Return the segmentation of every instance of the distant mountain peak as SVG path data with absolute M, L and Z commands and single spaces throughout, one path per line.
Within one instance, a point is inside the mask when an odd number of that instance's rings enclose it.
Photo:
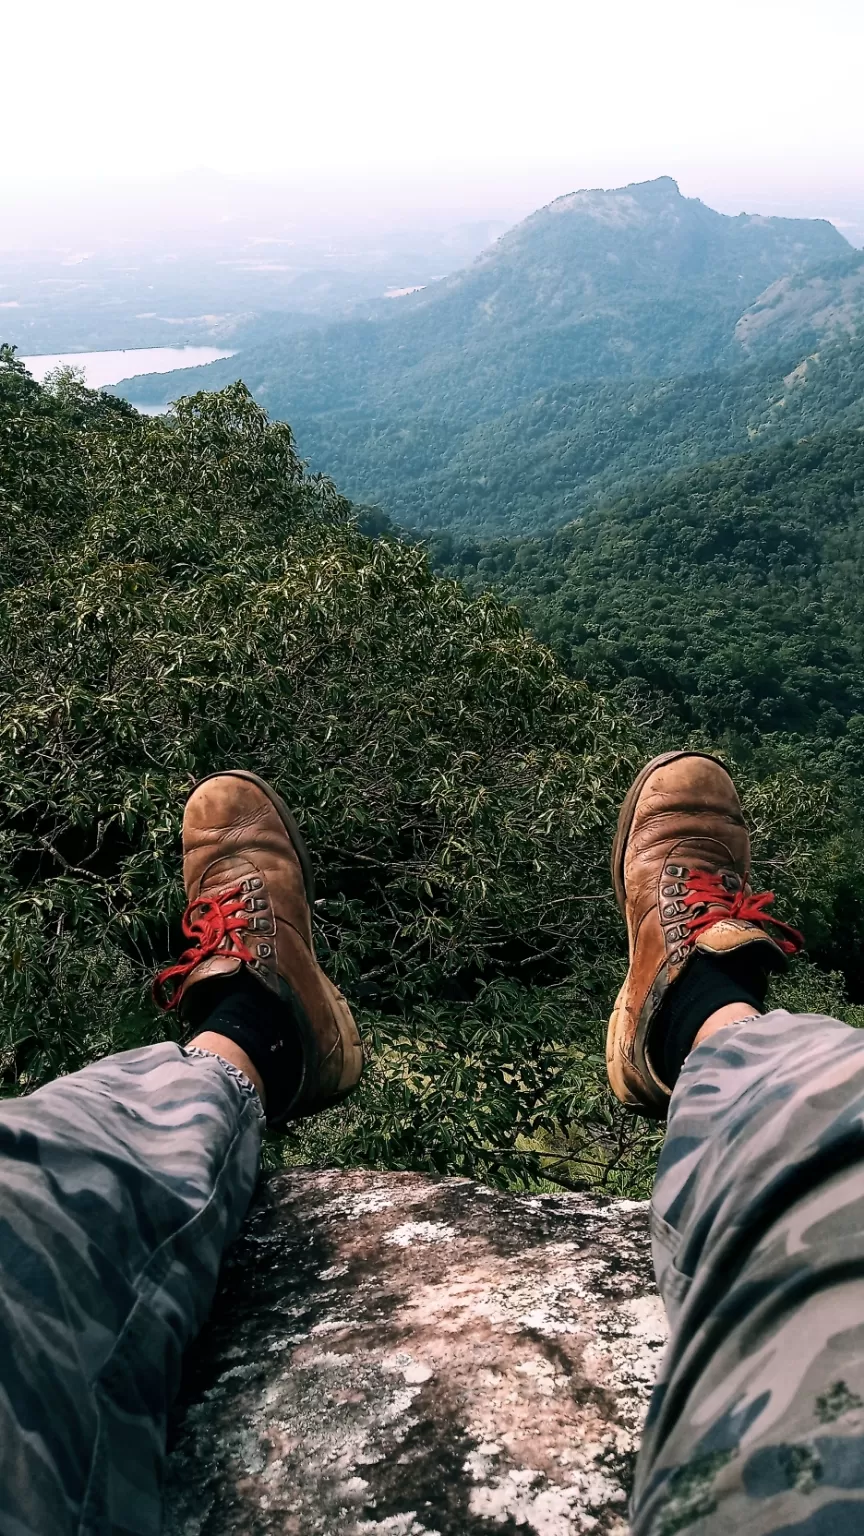
M 670 198 L 683 201 L 698 202 L 698 199 L 684 199 L 678 183 L 673 177 L 664 175 L 659 177 L 640 182 L 633 182 L 621 188 L 611 189 L 610 196 L 627 195 L 655 206 L 658 201 Z
M 535 220 L 545 215 L 577 211 L 584 212 L 602 222 L 617 223 L 629 221 L 628 215 L 632 215 L 632 221 L 637 222 L 643 214 L 656 212 L 658 205 L 674 200 L 682 202 L 691 201 L 683 198 L 678 183 L 671 177 L 663 176 L 649 181 L 633 183 L 614 189 L 581 189 L 561 196 L 532 216 Z
M 559 293 L 573 287 L 575 271 L 590 272 L 594 292 L 608 291 L 615 267 L 618 288 L 629 288 L 633 281 L 643 282 L 650 271 L 658 281 L 702 274 L 706 281 L 716 281 L 745 306 L 772 280 L 813 263 L 840 256 L 850 249 L 844 237 L 827 221 L 779 218 L 748 214 L 733 216 L 714 210 L 698 198 L 684 196 L 673 176 L 665 176 L 612 189 L 581 189 L 559 197 L 518 224 L 478 258 L 475 267 L 448 277 L 446 287 L 452 289 L 474 281 L 477 273 L 516 263 L 543 267 L 542 292 L 549 292 L 551 275 L 556 272 Z M 432 303 L 438 296 L 430 289 L 427 296 Z

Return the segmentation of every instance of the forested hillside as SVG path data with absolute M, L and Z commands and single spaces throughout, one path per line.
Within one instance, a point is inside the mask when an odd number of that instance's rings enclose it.
M 557 386 L 492 420 L 457 428 L 421 415 L 370 437 L 363 419 L 344 419 L 330 453 L 332 472 L 346 484 L 367 486 L 367 502 L 385 509 L 400 526 L 426 531 L 446 529 L 463 536 L 545 532 L 654 471 L 671 470 L 835 427 L 864 427 L 864 331 L 860 338 L 831 342 L 799 361 L 797 355 L 729 373 L 715 370 L 701 374 L 635 381 L 607 380 Z M 317 459 L 324 450 L 323 430 L 313 426 L 305 436 Z
M 380 506 L 403 527 L 517 533 L 547 530 L 648 470 L 693 464 L 781 437 L 864 420 L 861 335 L 864 312 L 864 258 L 826 221 L 722 216 L 663 179 L 610 192 L 581 192 L 559 199 L 518 226 L 467 269 L 392 304 L 385 315 L 281 338 L 201 370 L 129 381 L 117 388 L 136 403 L 158 403 L 195 388 L 219 387 L 240 376 L 270 414 L 292 421 L 303 457 L 336 477 L 354 500 Z
M 490 585 L 517 599 L 530 630 L 552 645 L 570 673 L 609 693 L 635 693 L 674 735 L 697 731 L 704 740 L 724 744 L 739 761 L 766 762 L 777 754 L 832 786 L 849 784 L 857 826 L 864 797 L 864 434 L 860 431 L 828 434 L 711 464 L 695 471 L 650 480 L 611 505 L 598 508 L 546 538 L 462 542 L 446 534 L 430 541 L 434 560 L 478 591 Z M 855 907 L 864 911 L 864 889 L 854 892 Z M 856 970 L 864 986 L 864 961 L 855 959 Z
M 250 765 L 271 778 L 298 812 L 318 864 L 317 939 L 323 961 L 354 1003 L 372 1048 L 372 1067 L 356 1101 L 290 1136 L 272 1155 L 467 1172 L 512 1185 L 552 1178 L 639 1193 L 647 1187 L 652 1134 L 611 1105 L 602 1067 L 604 1020 L 627 961 L 607 875 L 608 846 L 620 797 L 643 756 L 682 737 L 683 726 L 615 691 L 571 679 L 501 600 L 433 575 L 424 550 L 390 538 L 366 539 L 332 484 L 303 472 L 287 426 L 271 423 L 242 387 L 186 400 L 166 418 L 145 418 L 61 375 L 39 388 L 6 348 L 0 355 L 0 783 L 0 1066 L 6 1091 L 19 1091 L 110 1048 L 154 1038 L 166 1027 L 149 1002 L 149 976 L 179 945 L 179 831 L 184 795 L 194 778 L 223 764 Z M 785 917 L 803 920 L 817 961 L 853 953 L 864 858 L 845 778 L 779 747 L 741 763 L 741 780 L 757 836 L 758 879 L 776 888 Z M 782 995 L 841 1007 L 838 979 L 801 964 Z
M 769 287 L 738 321 L 730 356 L 734 361 L 741 349 L 750 356 L 780 353 L 791 346 L 799 350 L 818 346 L 825 339 L 860 334 L 864 328 L 864 251 L 852 250 L 825 264 L 785 276 Z

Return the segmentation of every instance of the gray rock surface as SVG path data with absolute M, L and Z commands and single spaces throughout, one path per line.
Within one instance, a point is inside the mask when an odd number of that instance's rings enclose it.
M 213 1317 L 193 1354 L 179 1411 L 167 1489 L 166 1536 L 283 1533 L 299 1536 L 575 1536 L 613 1536 L 626 1530 L 626 1500 L 639 1431 L 667 1330 L 651 1272 L 646 1205 L 581 1196 L 505 1196 L 469 1181 L 404 1174 L 300 1171 L 266 1179 L 246 1226 L 227 1263 Z

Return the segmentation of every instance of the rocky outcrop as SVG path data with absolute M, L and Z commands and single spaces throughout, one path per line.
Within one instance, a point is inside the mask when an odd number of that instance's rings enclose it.
M 243 1234 L 228 1259 L 214 1315 L 191 1358 L 169 1466 L 165 1536 L 283 1533 L 299 1536 L 532 1536 L 612 1535 L 626 1531 L 626 1500 L 640 1428 L 666 1328 L 651 1274 L 646 1206 L 585 1196 L 511 1196 L 462 1180 L 354 1171 L 281 1173 L 265 1181 Z

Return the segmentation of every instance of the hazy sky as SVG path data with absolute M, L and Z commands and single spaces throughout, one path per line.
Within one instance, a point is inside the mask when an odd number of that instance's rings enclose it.
M 375 177 L 415 170 L 418 175 L 517 174 L 545 166 L 567 166 L 585 184 L 635 179 L 660 173 L 747 176 L 783 175 L 861 187 L 864 164 L 861 76 L 864 59 L 864 0 L 507 0 L 401 0 L 149 0 L 141 6 L 110 0 L 6 0 L 2 25 L 4 131 L 0 145 L 0 179 L 147 174 L 203 166 L 244 173 L 350 172 Z

